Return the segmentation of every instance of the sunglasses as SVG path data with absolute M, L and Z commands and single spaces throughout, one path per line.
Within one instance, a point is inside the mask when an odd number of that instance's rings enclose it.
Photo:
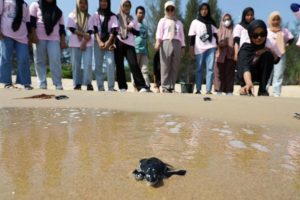
M 259 33 L 254 33 L 251 37 L 254 39 L 258 39 L 259 37 L 264 38 L 268 35 L 267 34 L 266 32 L 263 32 Z
M 123 4 L 123 7 L 126 8 L 131 8 L 131 5 L 129 4 Z
M 173 12 L 175 9 L 173 7 L 169 7 L 165 9 L 167 10 L 165 11 L 169 12 Z

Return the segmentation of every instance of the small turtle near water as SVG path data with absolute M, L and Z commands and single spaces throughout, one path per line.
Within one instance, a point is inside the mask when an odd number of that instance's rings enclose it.
M 145 179 L 150 186 L 156 186 L 163 181 L 164 178 L 168 178 L 172 176 L 173 175 L 180 175 L 182 176 L 186 174 L 186 170 L 182 170 L 174 171 L 173 167 L 170 165 L 165 163 L 159 159 L 154 157 L 150 157 L 152 158 L 142 159 L 140 161 L 140 165 L 138 169 L 136 169 L 132 172 L 136 180 L 143 180 Z
M 294 113 L 294 118 L 299 119 L 300 121 L 300 113 Z

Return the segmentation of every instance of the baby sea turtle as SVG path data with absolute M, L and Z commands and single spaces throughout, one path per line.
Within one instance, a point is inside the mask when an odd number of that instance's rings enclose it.
M 173 175 L 180 175 L 182 176 L 186 174 L 186 170 L 182 170 L 174 171 L 174 168 L 170 165 L 165 163 L 159 159 L 154 157 L 150 157 L 152 158 L 142 159 L 140 161 L 140 167 L 132 172 L 136 180 L 146 180 L 148 184 L 152 186 L 156 186 L 163 181 L 164 178 L 168 178 L 172 176 Z

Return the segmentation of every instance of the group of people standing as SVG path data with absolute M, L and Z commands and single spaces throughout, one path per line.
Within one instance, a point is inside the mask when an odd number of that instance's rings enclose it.
M 237 67 L 239 80 L 241 84 L 240 95 L 253 95 L 253 82 L 259 82 L 258 95 L 269 96 L 268 89 L 272 83 L 273 91 L 273 96 L 280 96 L 285 64 L 285 58 L 286 46 L 292 44 L 294 37 L 291 32 L 282 27 L 282 18 L 279 12 L 272 12 L 269 18 L 268 26 L 261 20 L 255 20 L 254 9 L 250 7 L 245 9 L 240 23 L 234 26 L 232 16 L 226 12 L 222 17 L 219 28 L 212 17 L 209 4 L 204 3 L 199 6 L 198 16 L 192 22 L 189 28 L 188 35 L 190 39 L 190 56 L 195 59 L 195 73 L 196 93 L 201 95 L 203 69 L 206 65 L 206 94 L 212 94 L 213 85 L 216 93 L 232 95 L 234 86 L 235 68 Z M 136 7 L 136 20 L 130 14 L 132 5 L 130 0 L 122 0 L 117 14 L 111 12 L 111 0 L 99 0 L 99 6 L 94 16 L 88 13 L 88 0 L 76 0 L 76 9 L 68 15 L 67 29 L 71 32 L 68 44 L 70 48 L 74 89 L 79 91 L 84 84 L 88 90 L 94 90 L 92 83 L 92 61 L 94 55 L 95 63 L 95 73 L 98 91 L 105 91 L 104 82 L 103 65 L 106 65 L 108 83 L 107 90 L 115 91 L 115 79 L 117 80 L 120 91 L 124 92 L 128 90 L 124 66 L 124 57 L 129 65 L 134 86 L 140 92 L 151 92 L 148 65 L 148 38 L 147 27 L 143 22 L 146 12 L 143 6 Z M 1 28 L 0 34 L 1 46 L 0 69 L 0 83 L 4 84 L 6 88 L 14 87 L 12 80 L 12 57 L 15 50 L 18 69 L 16 83 L 23 85 L 25 89 L 33 89 L 31 85 L 28 45 L 33 44 L 34 63 L 40 89 L 47 89 L 47 68 L 46 64 L 48 59 L 52 80 L 57 90 L 62 90 L 61 49 L 66 48 L 66 34 L 63 13 L 57 5 L 55 0 L 39 0 L 28 6 L 24 0 L 2 0 L 0 4 Z M 160 68 L 154 67 L 156 90 L 165 93 L 174 93 L 181 57 L 186 46 L 183 23 L 176 16 L 176 7 L 173 1 L 167 1 L 164 6 L 165 15 L 158 23 L 157 27 L 155 48 L 157 52 L 153 64 L 160 63 Z M 291 8 L 296 15 L 300 15 L 300 5 L 292 3 Z

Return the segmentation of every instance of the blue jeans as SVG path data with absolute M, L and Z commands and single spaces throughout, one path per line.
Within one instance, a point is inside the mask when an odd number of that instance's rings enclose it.
M 87 47 L 85 51 L 81 51 L 80 48 L 76 48 L 72 47 L 71 49 L 70 47 L 71 56 L 72 70 L 73 82 L 74 86 L 79 85 L 87 85 L 91 84 L 92 80 L 92 47 Z M 83 69 L 82 66 L 82 61 L 83 63 Z
M 215 60 L 215 56 L 216 48 L 212 48 L 208 50 L 201 54 L 195 55 L 196 61 L 196 73 L 195 71 L 196 89 L 197 91 L 201 91 L 202 80 L 203 72 L 203 67 L 205 63 L 206 67 L 206 88 L 207 92 L 211 92 L 213 83 L 214 68 Z
M 98 44 L 95 40 L 94 47 L 95 67 L 95 74 L 97 82 L 98 90 L 100 91 L 104 91 L 104 87 L 103 70 L 103 66 L 104 60 L 106 61 L 105 63 L 107 71 L 108 87 L 109 90 L 113 90 L 115 85 L 115 66 L 114 51 L 103 50 L 99 48 Z
M 280 96 L 281 94 L 282 86 L 283 82 L 284 72 L 286 65 L 286 57 L 287 56 L 283 55 L 279 63 L 275 65 L 274 64 L 273 74 L 270 76 L 273 77 L 272 85 L 273 91 L 273 95 Z
M 18 71 L 17 72 L 17 78 L 16 83 L 18 84 L 25 85 L 23 86 L 31 85 L 31 76 L 30 71 L 29 58 L 28 45 L 26 44 L 20 43 L 11 38 L 7 37 L 4 37 L 1 41 L 1 47 L 0 68 L 0 82 L 4 84 L 12 84 L 12 58 L 14 49 L 16 51 L 17 67 Z
M 46 55 L 48 56 L 48 57 L 51 73 L 53 84 L 57 87 L 62 87 L 62 83 L 61 56 L 60 41 L 56 41 L 40 40 L 37 44 L 33 45 L 33 49 L 35 66 L 37 76 L 39 85 L 39 87 L 47 87 L 47 82 L 46 78 L 47 76 Z

